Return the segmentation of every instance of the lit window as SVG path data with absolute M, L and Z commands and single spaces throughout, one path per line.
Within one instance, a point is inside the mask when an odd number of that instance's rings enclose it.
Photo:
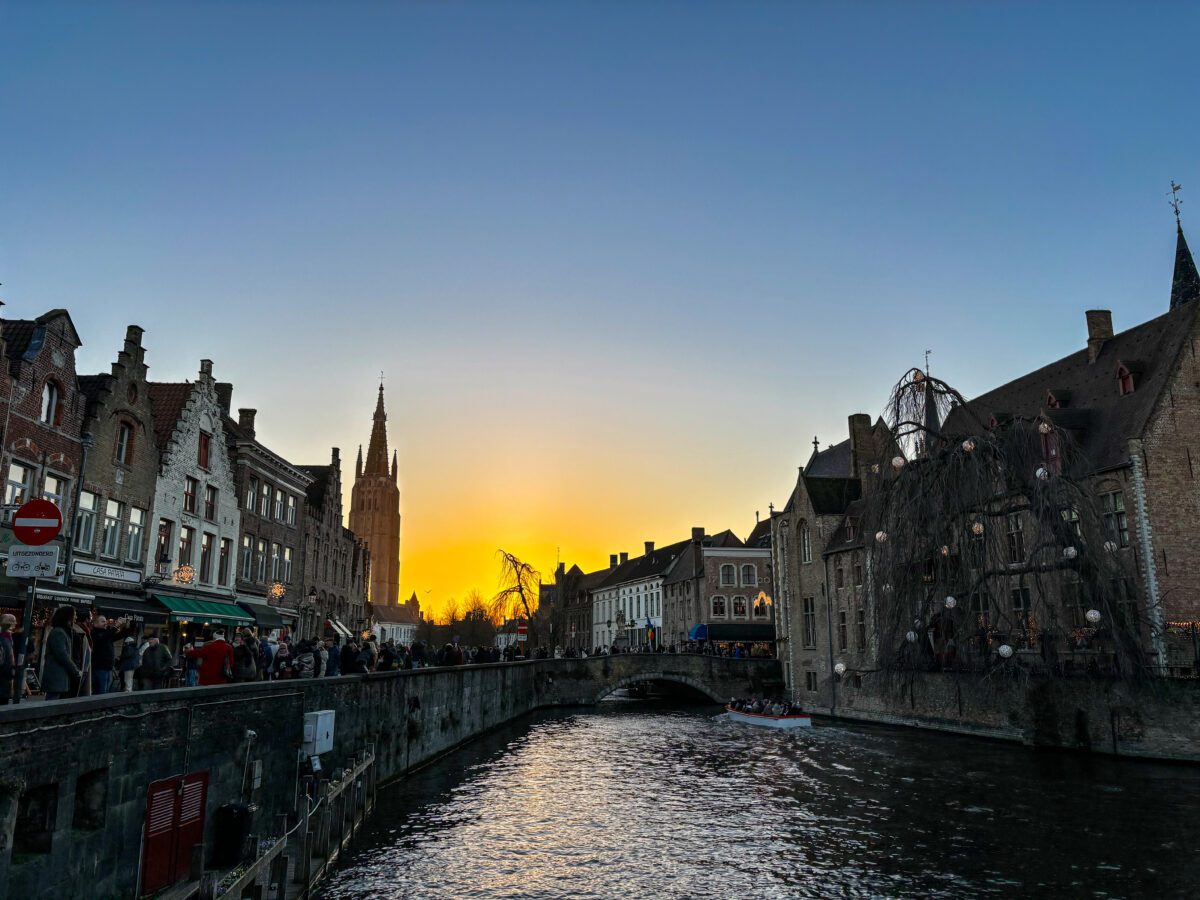
M 142 554 L 147 516 L 146 511 L 141 509 L 130 507 L 129 520 L 127 533 L 128 537 L 126 553 L 126 559 L 131 562 L 139 562 Z
M 122 506 L 120 502 L 109 500 L 106 504 L 102 534 L 102 547 L 101 552 L 103 556 L 115 559 L 118 554 L 121 530 Z
M 57 507 L 62 510 L 67 487 L 66 480 L 58 476 L 51 474 L 46 474 L 42 494 L 43 498 L 50 501 Z
M 12 460 L 9 467 L 5 496 L 5 504 L 11 507 L 19 506 L 30 499 L 35 472 L 34 468 Z M 11 509 L 8 516 L 11 517 Z
M 289 494 L 287 498 L 287 524 L 291 525 L 295 525 L 297 521 L 297 496 Z
M 744 596 L 735 596 L 732 601 L 733 616 L 737 618 L 745 618 L 748 612 L 747 601 Z
M 43 423 L 51 425 L 61 424 L 60 391 L 58 385 L 53 381 L 47 381 L 43 388 L 40 418 Z

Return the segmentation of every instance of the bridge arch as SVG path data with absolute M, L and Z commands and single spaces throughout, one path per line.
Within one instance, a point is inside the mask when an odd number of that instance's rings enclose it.
M 730 698 L 717 696 L 715 692 L 707 685 L 690 677 L 683 675 L 648 672 L 628 675 L 609 682 L 602 683 L 593 701 L 597 703 L 618 690 L 639 683 L 653 682 L 683 685 L 702 695 L 715 703 L 726 703 Z

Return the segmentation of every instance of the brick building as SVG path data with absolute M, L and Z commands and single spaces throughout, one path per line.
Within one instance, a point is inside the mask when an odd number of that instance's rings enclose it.
M 236 604 L 235 578 L 236 548 L 240 533 L 240 511 L 224 426 L 225 414 L 210 360 L 202 360 L 196 382 L 148 384 L 159 456 L 159 468 L 151 517 L 155 543 L 145 571 L 155 600 L 169 611 L 172 644 L 199 636 L 209 627 L 224 628 L 240 624 L 253 624 L 252 618 Z
M 152 544 L 151 520 L 159 463 L 141 327 L 129 325 L 123 345 L 107 374 L 79 376 L 79 385 L 87 400 L 83 430 L 93 439 L 85 464 L 84 482 L 74 526 L 74 542 L 69 584 L 72 588 L 95 596 L 95 606 L 109 616 L 125 618 L 157 629 L 167 624 L 167 614 L 159 605 L 148 603 L 142 590 Z
M 1176 258 L 1167 312 L 1144 323 L 1116 333 L 1110 310 L 1087 310 L 1085 345 L 1063 358 L 975 398 L 951 412 L 940 432 L 948 444 L 971 436 L 972 421 L 1002 428 L 1014 421 L 1046 423 L 1046 466 L 1053 468 L 1060 440 L 1070 441 L 1086 464 L 1083 483 L 1100 511 L 1105 542 L 1134 577 L 1118 586 L 1132 609 L 1151 665 L 1163 675 L 1195 675 L 1200 669 L 1197 652 L 1200 615 L 1200 493 L 1196 488 L 1195 448 L 1200 441 L 1200 279 L 1181 227 L 1177 227 Z M 852 676 L 871 667 L 875 596 L 863 536 L 863 515 L 870 492 L 867 461 L 880 459 L 890 435 L 881 422 L 872 427 L 866 416 L 851 416 L 849 440 L 813 454 L 783 510 L 771 518 L 784 671 L 794 695 L 813 704 L 834 703 L 834 667 L 841 661 Z M 998 603 L 1011 603 L 1015 612 L 1030 605 L 1028 588 L 1018 587 L 1008 596 L 971 596 L 969 613 L 985 625 Z M 1051 584 L 1059 596 L 1045 598 L 1063 618 L 1077 615 L 1082 597 L 1071 597 L 1069 572 Z M 1020 513 L 1006 518 L 1014 555 L 1022 551 Z M 963 548 L 949 545 L 942 552 L 956 558 Z M 1039 652 L 1018 642 L 1018 652 Z
M 302 556 L 304 547 L 306 495 L 314 477 L 272 451 L 256 438 L 256 409 L 239 408 L 236 422 L 228 414 L 232 398 L 222 389 L 222 403 L 225 414 L 223 423 L 234 474 L 234 483 L 241 511 L 235 584 L 240 602 L 253 614 L 260 629 L 268 631 L 285 627 L 294 630 L 298 624 L 303 577 Z
M 365 543 L 343 524 L 343 501 L 340 450 L 333 447 L 329 465 L 307 465 L 299 467 L 313 480 L 307 489 L 304 528 L 303 580 L 301 590 L 301 635 L 328 634 L 344 638 L 368 628 L 370 621 L 367 593 L 372 561 Z
M 374 605 L 396 605 L 399 601 L 400 528 L 401 521 L 397 458 L 393 450 L 389 472 L 387 434 L 383 387 L 381 383 L 373 419 L 373 426 L 365 462 L 360 447 L 355 472 L 349 522 L 350 529 L 365 543 L 371 554 L 369 600 Z
M 86 399 L 77 386 L 75 352 L 82 343 L 67 311 L 56 308 L 33 320 L 0 319 L 0 360 L 10 382 L 0 393 L 0 474 L 4 487 L 4 511 L 0 521 L 0 553 L 15 542 L 10 524 L 13 509 L 32 498 L 43 497 L 55 503 L 69 523 L 82 460 L 82 430 Z M 26 595 L 26 583 L 0 573 L 0 602 L 11 607 L 22 606 Z M 72 598 L 56 596 L 54 591 L 42 591 L 39 608 L 50 607 Z M 59 537 L 60 561 L 66 557 L 65 540 Z
M 663 643 L 681 645 L 688 641 L 699 642 L 769 643 L 775 640 L 774 608 L 772 603 L 770 532 L 769 520 L 764 520 L 751 532 L 752 546 L 742 541 L 730 530 L 707 536 L 702 528 L 693 528 L 691 541 L 663 581 Z

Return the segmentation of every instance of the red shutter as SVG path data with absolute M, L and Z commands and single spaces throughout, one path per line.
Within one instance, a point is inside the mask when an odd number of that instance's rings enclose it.
M 143 896 L 152 894 L 185 878 L 189 873 L 194 845 L 203 842 L 203 836 L 209 772 L 203 771 L 156 781 L 148 786 L 143 848 L 142 882 L 141 891 Z
M 176 822 L 176 811 L 179 788 L 183 780 L 181 775 L 151 783 L 148 788 L 143 847 L 142 895 L 150 894 L 174 883 Z
M 183 777 L 179 805 L 176 831 L 177 843 L 175 858 L 175 879 L 180 880 L 186 877 L 190 870 L 194 846 L 203 842 L 207 790 L 209 775 L 208 771 L 189 774 Z

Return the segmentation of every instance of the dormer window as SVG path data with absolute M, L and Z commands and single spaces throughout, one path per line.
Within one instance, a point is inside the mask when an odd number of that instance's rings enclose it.
M 1117 376 L 1120 396 L 1124 396 L 1133 393 L 1135 389 L 1134 378 L 1134 374 L 1129 368 L 1124 365 L 1119 365 L 1117 372 Z

